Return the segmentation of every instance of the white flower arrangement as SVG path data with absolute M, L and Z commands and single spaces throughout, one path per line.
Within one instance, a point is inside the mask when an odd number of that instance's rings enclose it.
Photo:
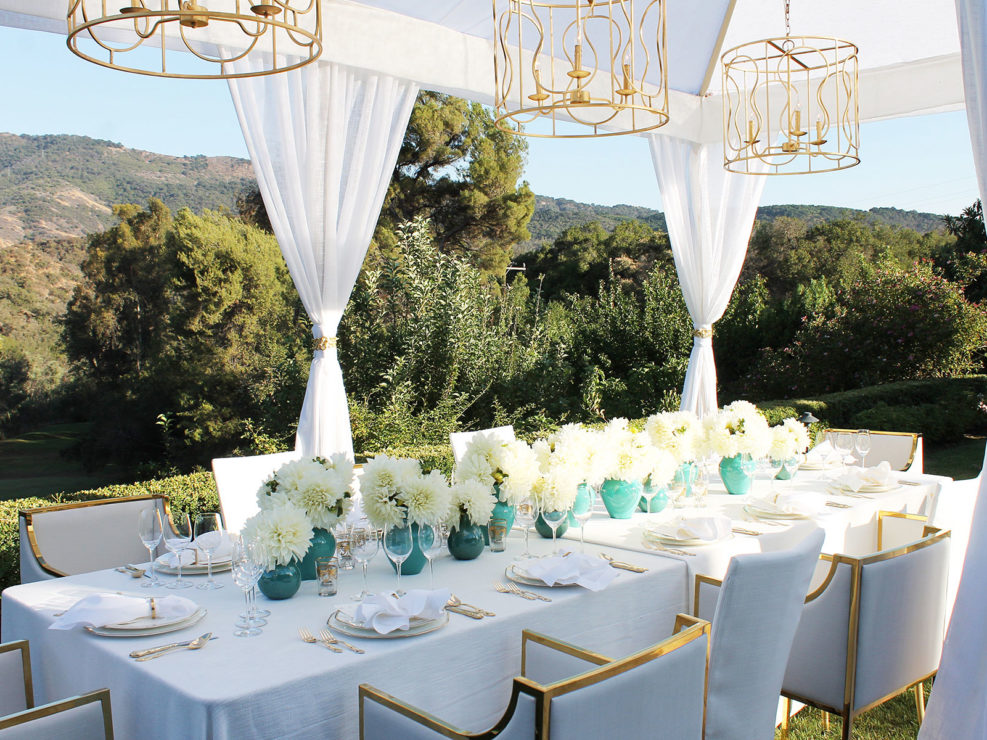
M 307 551 L 314 533 L 309 519 L 304 510 L 290 503 L 281 502 L 271 508 L 263 510 L 246 521 L 243 531 L 243 536 L 255 544 L 259 558 L 266 570 L 270 570 L 280 565 L 286 565 L 294 559 L 302 560 Z
M 648 449 L 646 456 L 651 487 L 659 488 L 669 483 L 674 476 L 680 464 L 674 455 L 666 450 L 653 446 Z
M 457 466 L 455 478 L 458 481 L 477 481 L 491 490 L 496 483 L 499 487 L 499 500 L 514 505 L 528 494 L 538 475 L 538 465 L 537 458 L 526 443 L 520 440 L 507 441 L 496 438 L 492 435 L 480 433 L 472 437 L 461 460 Z
M 753 404 L 745 401 L 736 401 L 713 414 L 704 419 L 705 438 L 710 451 L 725 458 L 733 457 L 739 454 L 748 454 L 755 458 L 763 457 L 770 449 L 772 438 L 770 428 L 765 418 Z
M 597 436 L 596 441 L 601 453 L 601 464 L 605 479 L 632 481 L 643 481 L 650 474 L 649 450 L 652 449 L 647 435 L 630 430 L 627 419 L 617 418 L 610 421 Z
M 607 476 L 607 456 L 599 445 L 599 434 L 579 424 L 567 424 L 548 437 L 548 441 L 553 453 L 568 466 L 572 467 L 581 480 L 593 486 L 599 486 Z
M 646 420 L 645 429 L 653 445 L 671 453 L 679 464 L 694 461 L 700 457 L 703 438 L 703 428 L 701 420 L 691 411 L 680 411 L 676 412 L 664 412 L 652 415 Z
M 378 455 L 364 465 L 360 486 L 363 507 L 370 523 L 379 528 L 402 523 L 433 524 L 441 522 L 447 515 L 450 503 L 450 492 L 447 480 L 437 471 L 422 475 L 420 461 L 413 459 L 392 458 L 386 455 Z
M 328 458 L 318 457 L 289 462 L 277 470 L 261 486 L 257 494 L 258 504 L 262 511 L 275 509 L 289 504 L 301 510 L 309 520 L 313 527 L 331 529 L 348 513 L 352 505 L 353 472 L 354 466 L 345 454 L 337 453 Z
M 520 440 L 514 440 L 504 445 L 501 463 L 501 469 L 505 475 L 500 486 L 500 500 L 511 505 L 515 505 L 521 500 L 529 495 L 539 475 L 539 467 L 538 458 L 530 445 Z
M 486 525 L 492 516 L 495 500 L 489 488 L 476 480 L 468 480 L 455 483 L 450 490 L 450 507 L 445 521 L 451 530 L 455 530 L 459 527 L 461 516 L 465 516 L 471 524 Z
M 782 423 L 771 428 L 772 440 L 769 455 L 773 459 L 783 461 L 788 460 L 807 450 L 810 444 L 810 438 L 808 430 L 805 425 L 793 418 L 786 418 Z
M 579 471 L 566 463 L 564 458 L 554 455 L 549 442 L 545 440 L 538 440 L 532 446 L 538 458 L 540 473 L 531 491 L 531 495 L 540 511 L 565 511 L 571 508 L 575 500 L 579 484 L 583 482 Z

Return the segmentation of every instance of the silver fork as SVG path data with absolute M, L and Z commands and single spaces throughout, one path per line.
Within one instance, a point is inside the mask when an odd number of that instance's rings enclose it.
M 327 629 L 322 629 L 320 632 L 320 636 L 323 642 L 334 645 L 341 645 L 358 654 L 364 654 L 365 650 L 354 646 L 343 640 L 335 638 L 333 634 Z
M 315 644 L 319 644 L 320 641 L 306 628 L 299 628 L 298 632 L 300 639 L 307 643 Z M 334 652 L 341 653 L 342 649 L 334 645 L 327 643 L 321 643 Z

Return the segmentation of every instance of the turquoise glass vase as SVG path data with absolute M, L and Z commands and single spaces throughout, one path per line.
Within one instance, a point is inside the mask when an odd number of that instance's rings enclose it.
M 732 457 L 720 459 L 719 470 L 721 479 L 728 493 L 734 495 L 744 495 L 750 492 L 752 484 L 753 474 L 746 472 L 743 468 L 744 459 L 750 461 L 750 455 L 743 453 Z
M 601 487 L 600 495 L 611 518 L 618 519 L 630 519 L 641 498 L 642 492 L 642 483 L 638 481 L 627 481 L 611 479 L 606 479 Z
M 484 547 L 484 540 L 483 533 L 487 531 L 487 527 L 471 523 L 467 516 L 461 513 L 457 529 L 450 531 L 448 538 L 448 550 L 455 559 L 464 561 L 476 559 L 483 551 Z
M 544 538 L 553 539 L 552 529 L 544 519 L 540 513 L 535 522 L 536 531 Z M 569 526 L 568 517 L 563 518 L 556 531 L 556 537 L 560 537 L 564 535 Z
M 330 531 L 322 528 L 314 528 L 310 546 L 300 564 L 301 580 L 312 580 L 316 579 L 315 564 L 316 558 L 323 557 L 331 557 L 335 554 L 336 544 L 334 536 Z
M 264 572 L 260 577 L 257 584 L 259 589 L 269 600 L 281 600 L 291 598 L 299 589 L 302 580 L 297 559 L 292 559 L 288 564 L 277 566 L 273 569 Z
M 420 573 L 427 563 L 427 559 L 422 551 L 420 547 L 418 534 L 419 526 L 416 522 L 410 525 L 413 545 L 412 552 L 402 564 L 401 569 L 401 575 L 416 575 Z M 385 557 L 397 573 L 397 565 L 395 561 L 391 560 L 385 550 Z

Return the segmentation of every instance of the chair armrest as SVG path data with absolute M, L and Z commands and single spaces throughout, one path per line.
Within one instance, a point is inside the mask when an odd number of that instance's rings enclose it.
M 360 684 L 359 689 L 359 714 L 360 736 L 361 740 L 365 737 L 366 724 L 371 725 L 371 732 L 377 723 L 367 719 L 365 706 L 368 701 L 376 703 L 397 715 L 393 720 L 388 722 L 392 730 L 410 734 L 410 730 L 400 731 L 399 726 L 403 724 L 407 727 L 409 722 L 413 722 L 441 736 L 453 738 L 468 738 L 469 734 L 459 728 L 445 722 L 433 715 L 423 712 L 415 707 L 375 688 L 367 684 Z M 375 732 L 372 737 L 381 736 Z
M 673 629 L 673 634 L 676 634 L 684 630 L 697 625 L 708 623 L 706 620 L 687 614 L 677 613 Z
M 697 574 L 695 578 L 694 593 L 693 616 L 701 618 L 707 621 L 711 621 L 717 604 L 719 589 L 722 585 L 722 580 L 703 575 Z
M 543 685 L 571 677 L 601 665 L 612 662 L 611 658 L 547 636 L 543 634 L 523 629 L 522 636 L 522 659 L 521 676 L 531 678 Z

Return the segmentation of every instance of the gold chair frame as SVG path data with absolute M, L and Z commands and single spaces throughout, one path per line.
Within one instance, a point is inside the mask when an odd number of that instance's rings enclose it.
M 144 500 L 161 500 L 167 520 L 167 524 L 174 533 L 174 525 L 171 514 L 169 497 L 165 494 L 150 494 L 146 495 L 100 499 L 60 504 L 48 507 L 39 507 L 20 510 L 19 517 L 24 520 L 29 545 L 34 556 L 41 568 L 45 571 L 57 577 L 64 577 L 69 574 L 60 571 L 49 564 L 43 556 L 35 534 L 33 517 L 44 513 L 63 510 L 78 509 L 124 502 L 128 502 Z
M 478 733 L 468 733 L 367 684 L 359 685 L 360 707 L 360 739 L 364 740 L 364 700 L 375 701 L 445 737 L 460 740 L 491 740 L 499 735 L 513 718 L 520 694 L 524 693 L 534 698 L 536 723 L 534 737 L 538 740 L 550 738 L 551 702 L 553 698 L 620 674 L 673 651 L 698 639 L 707 639 L 707 662 L 703 702 L 705 711 L 705 685 L 708 681 L 708 662 L 710 623 L 680 613 L 676 619 L 675 634 L 659 643 L 620 660 L 613 660 L 607 657 L 529 630 L 522 631 L 522 676 L 514 678 L 510 701 L 504 714 L 491 729 Z M 525 677 L 528 642 L 540 644 L 586 661 L 597 667 L 568 679 L 544 685 Z
M 25 698 L 25 705 L 28 710 L 34 707 L 34 699 L 33 682 L 29 644 L 27 640 L 19 640 L 0 644 L 0 654 L 17 650 L 21 651 L 23 680 L 24 684 Z
M 923 436 L 919 433 L 903 432 L 869 430 L 871 435 L 911 437 L 912 443 L 908 459 L 904 467 L 896 472 L 902 472 L 909 469 L 913 464 L 917 450 L 919 437 Z M 828 428 L 823 431 L 823 438 L 828 439 L 830 434 L 848 433 L 855 434 L 860 430 L 854 429 Z
M 112 718 L 109 689 L 101 689 L 86 694 L 47 704 L 0 718 L 0 730 L 5 730 L 42 718 L 98 701 L 102 704 L 103 720 L 106 740 L 113 740 Z

